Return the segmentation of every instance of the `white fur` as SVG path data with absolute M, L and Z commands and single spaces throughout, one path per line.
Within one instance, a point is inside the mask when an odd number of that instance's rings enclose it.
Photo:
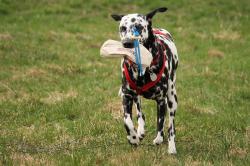
M 153 144 L 158 145 L 162 143 L 163 141 L 163 137 L 162 137 L 160 132 L 159 131 L 156 137 L 153 141 Z

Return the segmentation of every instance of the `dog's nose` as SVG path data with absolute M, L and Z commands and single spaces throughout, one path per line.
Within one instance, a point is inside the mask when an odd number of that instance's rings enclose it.
M 134 46 L 132 41 L 125 41 L 127 42 L 122 42 L 123 46 L 126 48 L 133 48 Z

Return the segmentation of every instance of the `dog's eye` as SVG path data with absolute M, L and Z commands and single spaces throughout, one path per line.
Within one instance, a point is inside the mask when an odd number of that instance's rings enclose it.
M 125 32 L 127 28 L 125 26 L 121 26 L 120 28 L 120 32 Z

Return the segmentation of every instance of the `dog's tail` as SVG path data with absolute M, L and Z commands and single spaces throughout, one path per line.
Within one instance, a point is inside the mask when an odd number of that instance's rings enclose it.
M 123 96 L 122 87 L 123 86 L 121 86 L 118 93 L 118 96 L 122 97 Z

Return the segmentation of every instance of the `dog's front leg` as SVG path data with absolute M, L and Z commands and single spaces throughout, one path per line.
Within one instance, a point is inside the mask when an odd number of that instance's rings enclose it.
M 154 144 L 158 145 L 162 143 L 163 142 L 164 134 L 164 127 L 165 119 L 166 111 L 167 107 L 165 99 L 161 100 L 157 100 L 157 135 L 153 142 Z
M 129 143 L 133 144 L 134 145 L 138 145 L 139 143 L 139 138 L 134 127 L 132 119 L 132 112 L 133 98 L 129 95 L 123 95 L 123 102 L 124 118 L 124 122 L 125 128 L 127 132 L 127 136 Z
M 139 96 L 135 96 L 137 97 L 134 97 L 134 100 L 137 113 L 138 126 L 137 133 L 140 140 L 142 140 L 144 138 L 145 134 L 145 128 L 144 130 L 145 124 L 145 117 L 141 109 L 141 100 Z

